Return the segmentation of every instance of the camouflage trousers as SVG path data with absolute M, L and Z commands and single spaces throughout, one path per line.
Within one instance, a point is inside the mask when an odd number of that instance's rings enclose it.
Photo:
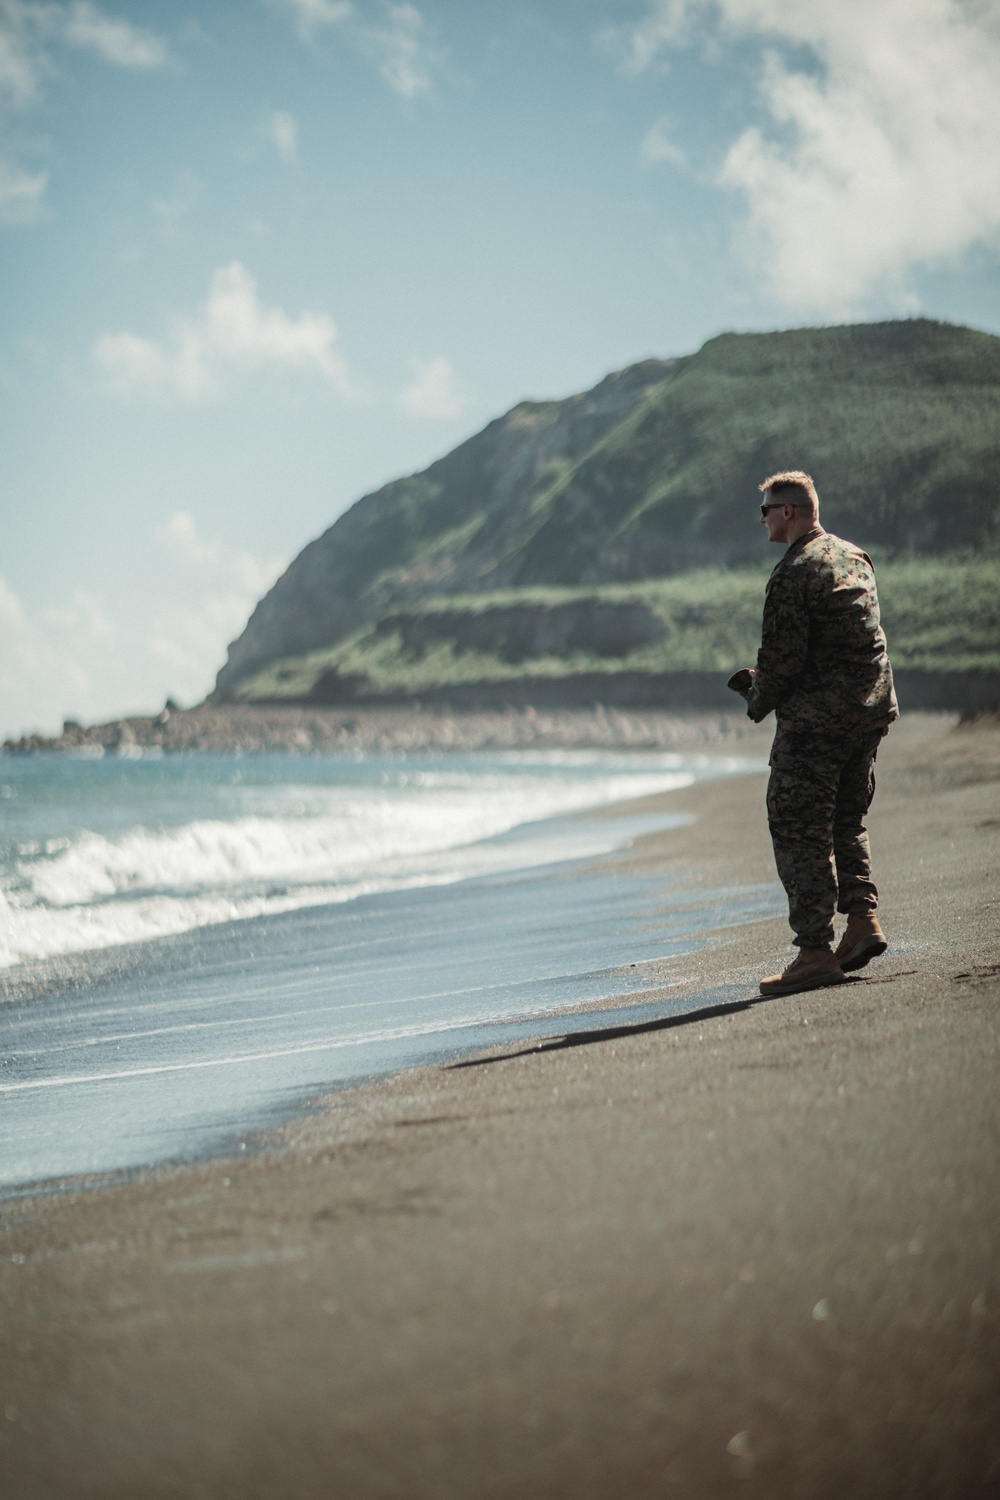
M 875 757 L 884 731 L 866 732 L 836 741 L 783 732 L 780 725 L 775 737 L 767 795 L 768 820 L 778 874 L 788 896 L 793 942 L 800 947 L 823 947 L 834 940 L 833 912 L 856 913 L 877 908 L 878 891 L 872 880 L 870 846 L 863 820 L 875 794 Z

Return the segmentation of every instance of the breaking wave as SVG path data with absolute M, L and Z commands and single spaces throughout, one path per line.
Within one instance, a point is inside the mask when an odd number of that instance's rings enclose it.
M 211 924 L 330 902 L 341 902 L 374 892 L 445 882 L 607 848 L 608 829 L 592 819 L 584 836 L 555 823 L 540 830 L 529 825 L 690 784 L 705 768 L 667 755 L 628 762 L 589 755 L 521 755 L 480 768 L 467 759 L 444 770 L 394 769 L 387 784 L 372 784 L 371 766 L 359 766 L 353 778 L 341 762 L 333 784 L 301 783 L 301 764 L 289 758 L 283 774 L 224 799 L 219 758 L 196 773 L 221 778 L 217 788 L 205 784 L 191 800 L 210 807 L 216 815 L 162 822 L 172 770 L 162 762 L 154 785 L 138 774 L 119 795 L 115 820 L 108 814 L 103 762 L 87 766 L 68 802 L 74 811 L 54 823 L 51 813 L 38 825 L 43 837 L 21 839 L 0 857 L 0 966 L 75 951 L 140 941 Z M 21 798 L 21 829 L 32 832 L 29 802 L 34 793 L 42 806 L 45 771 L 35 771 L 11 789 L 12 799 Z M 73 767 L 65 762 L 58 770 L 64 795 L 73 790 Z M 715 771 L 745 769 L 745 763 L 715 763 Z M 132 813 L 128 827 L 110 826 Z

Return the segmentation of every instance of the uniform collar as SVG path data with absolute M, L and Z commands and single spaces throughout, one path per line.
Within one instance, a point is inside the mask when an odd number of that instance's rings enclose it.
M 826 534 L 825 529 L 818 525 L 801 536 L 794 542 L 790 544 L 784 556 L 788 557 L 801 550 L 809 543 L 817 538 Z

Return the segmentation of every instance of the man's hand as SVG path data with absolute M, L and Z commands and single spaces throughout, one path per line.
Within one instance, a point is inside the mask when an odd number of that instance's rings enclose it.
M 727 680 L 727 687 L 736 692 L 745 700 L 753 683 L 755 673 L 753 669 L 740 669 Z

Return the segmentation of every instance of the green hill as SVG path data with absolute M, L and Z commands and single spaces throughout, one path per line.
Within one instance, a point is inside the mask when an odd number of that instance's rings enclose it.
M 824 525 L 877 553 L 886 623 L 896 660 L 922 666 L 995 665 L 1000 639 L 993 600 L 1000 571 L 1000 339 L 964 328 L 916 320 L 769 334 L 722 335 L 688 358 L 639 364 L 564 402 L 523 403 L 426 470 L 363 498 L 303 552 L 255 611 L 218 678 L 217 697 L 283 697 L 312 692 L 326 672 L 393 692 L 485 677 L 578 671 L 719 669 L 745 657 L 759 625 L 763 570 L 775 561 L 756 522 L 756 484 L 775 468 L 806 467 L 818 482 Z M 589 613 L 608 634 L 573 625 Z
M 700 570 L 668 579 L 587 589 L 551 587 L 428 600 L 386 615 L 329 647 L 271 663 L 238 684 L 233 695 L 239 701 L 363 701 L 366 696 L 418 695 L 452 687 L 625 672 L 642 674 L 716 672 L 721 678 L 739 664 L 752 664 L 758 644 L 766 569 Z M 895 668 L 954 673 L 1000 673 L 1000 568 L 996 559 L 969 556 L 942 560 L 922 558 L 884 562 L 879 569 L 879 594 Z
M 805 468 L 817 481 L 826 527 L 871 548 L 937 554 L 972 547 L 996 547 L 1000 538 L 1000 338 L 923 321 L 761 335 L 725 335 L 708 343 L 535 506 L 536 525 L 525 541 L 515 582 L 583 582 L 599 572 L 621 578 L 673 573 L 695 566 L 744 563 L 760 554 L 760 541 L 747 519 L 757 485 L 766 474 L 782 468 Z

